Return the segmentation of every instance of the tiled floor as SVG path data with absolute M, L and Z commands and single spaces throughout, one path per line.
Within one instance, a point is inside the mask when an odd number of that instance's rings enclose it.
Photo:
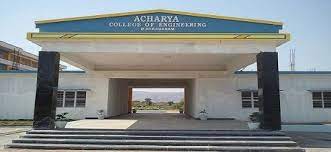
M 248 129 L 246 122 L 235 120 L 205 120 L 207 121 L 196 120 L 185 116 L 185 115 L 177 113 L 137 113 L 133 114 L 125 115 L 114 117 L 110 119 L 100 120 L 80 120 L 71 122 L 67 124 L 66 128 L 80 128 L 103 129 L 160 129 L 177 130 L 175 129 L 196 130 L 237 130 Z

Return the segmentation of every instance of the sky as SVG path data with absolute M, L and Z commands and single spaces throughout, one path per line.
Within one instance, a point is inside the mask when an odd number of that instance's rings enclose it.
M 184 88 L 133 88 L 133 91 L 138 91 L 153 92 L 184 92 Z
M 159 9 L 167 9 L 228 16 L 279 21 L 284 23 L 283 32 L 289 32 L 292 38 L 290 42 L 278 47 L 279 57 L 279 70 L 289 70 L 289 49 L 296 49 L 296 70 L 300 71 L 313 70 L 326 70 L 331 71 L 331 62 L 330 58 L 331 54 L 331 12 L 331 0 L 198 0 L 141 0 L 137 1 L 131 0 L 58 0 L 54 1 L 48 0 L 1 0 L 0 11 L 0 40 L 16 45 L 33 54 L 37 54 L 42 49 L 34 44 L 26 40 L 26 33 L 39 31 L 35 27 L 34 21 L 38 20 L 92 15 L 142 10 Z M 255 65 L 247 67 L 246 70 L 256 70 Z M 76 70 L 72 66 L 68 70 Z

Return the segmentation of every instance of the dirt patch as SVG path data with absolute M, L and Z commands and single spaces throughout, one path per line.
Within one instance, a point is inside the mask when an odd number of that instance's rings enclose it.
M 32 126 L 33 121 L 31 120 L 0 120 L 0 126 Z

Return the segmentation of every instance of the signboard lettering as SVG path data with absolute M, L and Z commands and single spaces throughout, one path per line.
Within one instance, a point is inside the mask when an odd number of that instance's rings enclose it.
M 137 28 L 141 31 L 175 31 L 181 28 L 206 28 L 208 23 L 204 22 L 181 22 L 180 17 L 181 16 L 173 15 L 162 15 L 158 16 L 148 15 L 141 15 L 139 16 L 134 16 L 131 21 L 130 19 L 128 22 L 109 22 L 108 25 L 109 27 L 114 28 L 128 27 L 133 28 Z

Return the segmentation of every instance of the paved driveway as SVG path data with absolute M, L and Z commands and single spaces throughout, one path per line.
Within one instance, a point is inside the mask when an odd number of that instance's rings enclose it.
M 18 127 L 12 126 L 14 127 L 0 127 L 0 151 L 8 151 L 8 149 L 4 149 L 4 145 L 5 145 L 11 142 L 11 140 L 19 138 L 19 136 L 25 134 L 25 132 L 31 129 L 31 127 L 21 127 L 23 126 Z

